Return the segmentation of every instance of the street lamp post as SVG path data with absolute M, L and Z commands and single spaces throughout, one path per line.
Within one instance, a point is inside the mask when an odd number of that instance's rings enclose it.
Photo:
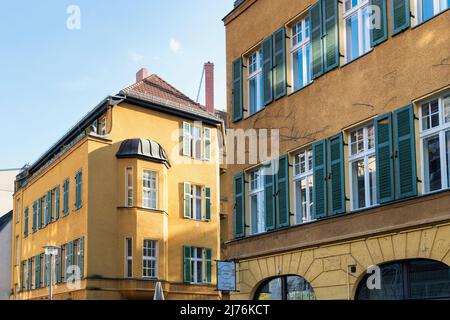
M 49 267 L 50 271 L 49 280 L 50 284 L 49 285 L 49 299 L 51 302 L 52 298 L 52 294 L 53 278 L 52 280 L 53 272 L 53 266 L 52 261 L 54 256 L 55 258 L 60 248 L 56 246 L 44 246 L 45 254 L 49 260 Z

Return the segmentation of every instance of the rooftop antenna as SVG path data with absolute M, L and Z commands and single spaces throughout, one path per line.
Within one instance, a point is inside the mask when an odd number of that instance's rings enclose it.
M 205 68 L 203 65 L 201 78 L 198 90 L 197 98 L 196 99 L 197 104 L 199 101 L 200 94 L 203 82 L 203 80 L 205 72 Z

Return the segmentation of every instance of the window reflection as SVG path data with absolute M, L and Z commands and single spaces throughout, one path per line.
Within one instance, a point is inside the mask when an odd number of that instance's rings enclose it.
M 315 295 L 313 290 L 309 283 L 303 278 L 298 276 L 286 276 L 274 278 L 263 283 L 257 291 L 255 297 L 256 300 L 315 300 Z

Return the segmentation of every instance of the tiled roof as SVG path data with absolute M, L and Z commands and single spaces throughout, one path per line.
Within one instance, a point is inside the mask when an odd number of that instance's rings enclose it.
M 122 90 L 120 93 L 125 95 L 155 103 L 162 104 L 166 106 L 175 108 L 179 110 L 197 115 L 215 119 L 217 120 L 217 116 L 213 113 L 206 111 L 206 107 L 194 101 L 177 89 L 156 75 L 154 74 Z

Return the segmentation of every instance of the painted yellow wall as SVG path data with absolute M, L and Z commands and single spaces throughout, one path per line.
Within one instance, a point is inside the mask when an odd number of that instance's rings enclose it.
M 108 111 L 108 135 L 104 138 L 86 137 L 28 186 L 18 191 L 15 196 L 31 209 L 33 200 L 58 184 L 62 184 L 65 178 L 70 177 L 70 205 L 74 204 L 75 186 L 74 175 L 78 169 L 83 168 L 83 208 L 24 239 L 20 236 L 21 242 L 20 261 L 34 256 L 42 246 L 51 243 L 57 246 L 85 235 L 85 273 L 87 277 L 83 284 L 90 287 L 92 282 L 100 291 L 93 293 L 82 289 L 80 293 L 68 295 L 69 290 L 57 288 L 55 298 L 109 299 L 128 298 L 151 298 L 155 281 L 142 281 L 142 243 L 144 239 L 158 240 L 158 278 L 165 284 L 166 295 L 174 299 L 196 296 L 217 299 L 219 294 L 215 290 L 215 264 L 213 264 L 213 284 L 198 286 L 183 284 L 183 262 L 182 247 L 186 245 L 212 249 L 213 261 L 219 259 L 219 172 L 217 136 L 217 127 L 208 126 L 212 129 L 212 161 L 192 160 L 181 155 L 179 132 L 185 119 L 124 103 L 120 103 Z M 184 181 L 211 188 L 212 194 L 211 222 L 187 221 L 183 216 L 183 185 Z M 150 139 L 159 143 L 166 151 L 171 167 L 167 168 L 164 164 L 135 159 L 119 159 L 115 156 L 122 142 L 134 138 Z M 158 172 L 158 210 L 142 209 L 142 173 L 144 169 Z M 133 280 L 124 280 L 125 266 L 125 240 L 128 236 L 133 239 Z M 128 166 L 133 168 L 133 208 L 125 208 L 125 170 Z M 20 294 L 18 299 L 39 298 L 47 296 L 48 288 Z M 18 283 L 19 267 L 13 267 L 13 284 Z M 14 234 L 22 234 L 23 220 L 14 227 Z M 32 209 L 28 226 L 30 231 L 32 224 Z M 144 289 L 140 294 L 132 293 Z M 62 205 L 62 192 L 61 188 L 61 209 Z

